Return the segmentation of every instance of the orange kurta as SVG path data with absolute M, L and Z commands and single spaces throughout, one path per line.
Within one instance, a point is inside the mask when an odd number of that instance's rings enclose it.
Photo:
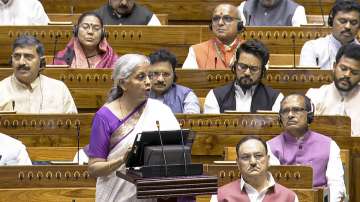
M 236 51 L 238 47 L 241 43 L 241 39 L 235 39 L 235 40 L 230 46 L 226 46 L 220 42 L 217 38 L 214 38 L 199 44 L 193 45 L 192 47 L 195 53 L 196 57 L 196 59 L 199 69 L 230 69 L 230 64 L 235 57 Z

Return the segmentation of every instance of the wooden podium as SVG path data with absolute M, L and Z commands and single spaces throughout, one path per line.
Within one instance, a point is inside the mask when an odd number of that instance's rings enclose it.
M 218 178 L 215 176 L 200 175 L 190 176 L 163 177 L 143 178 L 136 174 L 130 171 L 125 174 L 117 170 L 116 175 L 119 177 L 128 181 L 136 185 L 137 191 L 137 199 L 163 198 L 176 197 L 188 196 L 207 195 L 216 194 L 218 186 Z

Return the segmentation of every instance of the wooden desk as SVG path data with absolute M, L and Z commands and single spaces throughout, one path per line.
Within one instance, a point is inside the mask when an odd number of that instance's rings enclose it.
M 43 71 L 44 75 L 63 81 L 69 88 L 77 106 L 80 112 L 94 112 L 106 102 L 107 94 L 113 84 L 111 77 L 112 70 L 108 69 L 72 69 L 48 68 Z M 268 70 L 264 79 L 263 80 L 264 83 L 280 91 L 286 95 L 292 92 L 306 93 L 309 88 L 317 88 L 324 84 L 329 84 L 332 80 L 332 70 L 313 70 L 287 69 L 281 70 L 277 69 L 275 70 Z M 176 72 L 178 79 L 177 83 L 192 88 L 199 98 L 204 98 L 210 90 L 232 81 L 234 78 L 234 74 L 229 70 L 186 70 L 178 69 Z M 1 80 L 11 75 L 13 71 L 11 68 L 0 68 L 0 80 Z
M 221 1 L 195 0 L 197 1 L 185 0 L 138 0 L 137 3 L 144 5 L 150 9 L 153 13 L 165 13 L 169 14 L 170 23 L 203 23 L 208 22 L 214 8 L 221 3 L 229 3 L 238 6 L 243 0 L 225 0 Z M 106 1 L 100 0 L 94 0 L 91 4 L 85 0 L 79 0 L 75 1 L 71 0 L 41 0 L 46 12 L 49 13 L 80 13 L 97 9 L 106 3 Z M 320 15 L 321 13 L 318 0 L 296 0 L 294 1 L 304 6 L 307 14 L 315 14 Z M 335 1 L 336 0 L 323 0 L 322 4 L 326 16 L 329 12 Z
M 208 40 L 214 36 L 207 26 L 163 26 L 160 28 L 156 26 L 106 26 L 106 32 L 108 32 L 108 40 L 114 50 L 120 55 L 133 52 L 146 54 L 147 55 L 156 50 L 162 48 L 167 48 L 171 51 L 176 54 L 180 64 L 182 64 L 186 57 L 190 46 Z M 258 39 L 264 42 L 272 54 L 290 54 L 294 51 L 299 54 L 304 43 L 308 40 L 324 36 L 330 32 L 330 28 L 294 27 L 248 27 L 247 30 L 238 36 L 242 39 Z M 36 36 L 45 45 L 45 55 L 54 55 L 54 46 L 56 40 L 56 51 L 64 49 L 66 45 L 72 37 L 72 32 L 73 26 L 69 25 L 53 25 L 51 26 L 0 26 L 0 45 L 3 49 L 0 53 L 0 64 L 8 64 L 9 59 L 12 51 L 11 46 L 16 37 L 22 34 L 30 34 Z

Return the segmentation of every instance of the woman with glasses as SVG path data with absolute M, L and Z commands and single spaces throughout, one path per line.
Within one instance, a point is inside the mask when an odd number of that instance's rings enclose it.
M 53 64 L 58 65 L 68 65 L 72 68 L 111 68 L 118 57 L 106 39 L 102 20 L 98 14 L 92 12 L 88 12 L 82 14 L 79 18 L 76 26 L 74 26 L 73 37 L 67 45 L 65 49 L 57 53 L 54 59 Z

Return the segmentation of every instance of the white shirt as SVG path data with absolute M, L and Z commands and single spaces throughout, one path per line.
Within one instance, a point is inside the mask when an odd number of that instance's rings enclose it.
M 32 163 L 26 150 L 26 147 L 19 141 L 15 139 L 4 134 L 0 133 L 0 166 L 5 165 L 32 165 Z
M 18 81 L 14 75 L 11 75 L 0 82 L 0 111 L 15 111 L 19 113 L 77 113 L 77 109 L 74 102 L 69 90 L 63 82 L 41 75 L 38 77 L 31 83 L 31 88 Z
M 150 26 L 161 26 L 161 22 L 160 21 L 155 14 L 153 14 L 150 20 L 147 25 Z
M 350 91 L 346 93 L 339 91 L 336 87 L 334 83 L 330 83 L 332 84 L 323 85 L 319 88 L 310 88 L 306 94 L 312 101 L 315 107 L 315 115 L 345 115 L 351 117 L 351 136 L 360 136 L 360 91 L 360 86 L 359 84 Z
M 244 187 L 245 189 L 245 190 L 250 200 L 250 202 L 262 202 L 266 195 L 266 194 L 271 187 L 275 186 L 275 181 L 270 172 L 269 174 L 268 181 L 268 185 L 262 190 L 259 192 L 249 184 L 245 182 L 243 178 L 241 176 L 240 183 L 240 188 L 242 191 Z M 217 202 L 217 195 L 212 195 L 210 202 Z M 298 198 L 296 194 L 295 197 L 294 202 L 298 202 Z
M 338 51 L 342 45 L 332 34 L 327 35 L 327 36 L 312 40 L 305 42 L 305 43 L 302 48 L 300 56 L 300 66 L 309 66 L 311 67 L 316 66 L 320 66 L 321 69 L 332 69 L 334 63 L 336 58 L 336 55 Z M 354 42 L 358 44 L 360 43 L 355 39 Z
M 50 20 L 49 19 L 40 1 L 38 0 L 9 0 L 8 4 L 4 4 L 1 0 L 0 3 L 0 25 L 47 25 Z
M 256 86 L 254 86 L 246 91 L 244 95 L 244 93 L 240 86 L 239 86 L 235 84 L 235 93 L 236 107 L 236 111 L 241 112 L 250 112 L 250 110 L 252 99 Z M 220 108 L 214 93 L 213 90 L 210 90 L 205 99 L 204 106 L 204 114 L 219 114 L 220 112 Z M 281 101 L 284 97 L 282 93 L 279 93 L 278 97 L 277 98 L 272 107 L 272 111 L 275 112 L 279 112 L 280 108 L 280 103 Z
M 303 6 L 299 5 L 296 9 L 292 18 L 292 26 L 294 26 L 298 27 L 301 25 L 305 25 L 307 24 L 307 20 L 306 16 L 305 9 Z M 240 18 L 242 19 L 244 25 L 247 25 L 246 19 L 243 12 L 244 6 L 246 1 L 243 1 L 238 7 L 238 13 L 240 14 Z
M 329 160 L 327 165 L 327 169 L 325 174 L 327 181 L 327 186 L 329 187 L 330 193 L 330 202 L 339 202 L 342 197 L 347 195 L 346 194 L 346 190 L 344 182 L 344 173 L 343 166 L 341 160 L 340 153 L 340 149 L 336 143 L 335 141 L 331 140 L 330 149 Z M 280 165 L 280 161 L 277 158 L 272 152 L 268 143 L 267 144 L 268 148 L 268 152 L 270 156 L 270 162 L 269 160 L 270 165 Z

